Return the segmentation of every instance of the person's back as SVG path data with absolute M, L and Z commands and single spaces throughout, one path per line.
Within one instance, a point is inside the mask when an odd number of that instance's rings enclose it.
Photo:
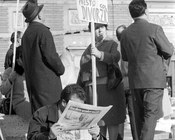
M 166 85 L 166 73 L 164 65 L 163 60 L 171 57 L 173 53 L 173 47 L 171 43 L 170 43 L 165 35 L 161 26 L 150 23 L 147 20 L 147 5 L 144 1 L 136 0 L 129 3 L 129 8 L 130 14 L 134 21 L 122 34 L 121 41 L 121 47 L 122 57 L 124 61 L 128 61 L 128 70 L 129 84 L 131 91 L 133 100 L 134 110 L 134 115 L 136 127 L 137 128 L 136 133 L 136 140 L 154 140 L 154 134 L 157 121 L 162 115 L 162 105 L 163 89 Z
M 43 7 L 43 5 L 38 6 L 36 3 L 32 3 L 28 2 L 25 6 L 23 10 L 23 13 L 26 18 L 26 22 L 30 23 L 24 34 L 22 39 L 23 53 L 23 57 L 25 74 L 27 86 L 27 88 L 32 105 L 32 110 L 33 112 L 39 108 L 45 105 L 54 103 L 55 102 L 59 99 L 59 96 L 62 89 L 62 85 L 61 82 L 60 77 L 64 72 L 64 66 L 61 61 L 58 54 L 57 54 L 53 38 L 51 32 L 50 32 L 48 27 L 47 27 L 43 24 L 41 22 L 40 16 L 38 15 L 41 11 Z M 30 14 L 30 9 L 33 9 L 34 13 L 31 18 L 29 15 Z M 36 10 L 37 12 L 34 11 Z
M 125 51 L 123 55 L 124 60 L 128 60 L 129 65 L 129 69 L 128 73 L 130 78 L 129 80 L 130 88 L 160 88 L 158 87 L 164 88 L 166 80 L 165 73 L 163 73 L 164 69 L 163 65 L 162 64 L 163 56 L 166 59 L 170 57 L 172 53 L 171 49 L 167 48 L 162 48 L 162 46 L 167 44 L 169 44 L 167 38 L 162 38 L 160 33 L 158 32 L 163 30 L 160 26 L 150 23 L 147 21 L 143 19 L 136 19 L 134 23 L 129 26 L 123 33 L 123 38 L 128 38 L 127 43 L 125 40 L 121 40 L 122 43 L 125 49 Z M 161 46 L 159 46 L 159 37 L 161 38 L 161 42 L 162 42 Z M 142 77 L 141 79 L 139 78 Z

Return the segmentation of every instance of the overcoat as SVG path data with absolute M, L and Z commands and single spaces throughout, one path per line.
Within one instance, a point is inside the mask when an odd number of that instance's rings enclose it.
M 45 105 L 51 104 L 57 102 L 59 99 L 62 88 L 60 77 L 64 72 L 65 69 L 56 50 L 54 42 L 53 37 L 48 27 L 47 27 L 41 23 L 37 22 L 34 22 L 30 23 L 24 34 L 22 39 L 23 55 L 23 60 L 26 79 L 27 88 L 29 95 L 30 101 L 32 106 L 32 110 L 33 112 L 37 110 L 39 108 Z
M 124 61 L 128 61 L 128 69 L 129 83 L 130 89 L 149 88 L 164 88 L 166 85 L 166 70 L 164 66 L 164 59 L 167 59 L 171 57 L 173 53 L 173 47 L 171 43 L 170 43 L 165 35 L 161 26 L 154 24 L 150 23 L 144 19 L 136 19 L 136 21 L 132 24 L 125 30 L 123 32 L 121 38 L 121 47 L 122 57 Z
M 103 117 L 103 119 L 106 125 L 117 125 L 124 122 L 125 118 L 125 100 L 123 83 L 121 82 L 116 88 L 110 89 L 108 87 L 108 66 L 111 64 L 116 63 L 118 66 L 118 62 L 120 58 L 120 54 L 118 50 L 117 51 L 118 44 L 113 40 L 108 37 L 106 37 L 101 44 L 97 46 L 98 50 L 103 52 L 104 54 L 104 58 L 105 59 L 101 60 L 97 58 L 96 60 L 97 80 L 97 105 L 100 106 L 104 106 L 113 105 L 112 109 Z M 79 76 L 77 82 L 77 83 L 83 87 L 88 94 L 89 99 L 89 103 L 92 103 L 92 94 L 91 89 L 92 83 L 91 85 L 92 79 L 92 69 L 91 58 L 91 54 L 90 49 L 91 51 L 91 45 L 89 45 L 82 55 L 80 62 L 80 69 Z

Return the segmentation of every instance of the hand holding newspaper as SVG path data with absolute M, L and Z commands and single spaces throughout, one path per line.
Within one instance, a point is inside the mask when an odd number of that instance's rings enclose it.
M 64 128 L 64 130 L 73 130 L 88 129 L 92 126 L 97 124 L 104 115 L 111 109 L 112 105 L 105 107 L 101 107 L 92 105 L 84 104 L 76 102 L 70 100 L 64 111 L 59 119 L 57 123 L 60 125 L 62 125 Z

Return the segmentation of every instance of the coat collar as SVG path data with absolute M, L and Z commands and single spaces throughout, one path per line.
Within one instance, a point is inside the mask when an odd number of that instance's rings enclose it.
M 33 22 L 29 23 L 29 25 L 42 25 L 49 29 L 50 29 L 50 28 L 46 26 L 42 23 L 35 21 L 31 21 Z
M 142 18 L 136 18 L 135 17 L 134 22 L 148 22 L 146 19 Z

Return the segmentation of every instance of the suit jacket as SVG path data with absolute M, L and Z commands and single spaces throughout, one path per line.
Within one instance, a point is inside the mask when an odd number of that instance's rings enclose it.
M 50 140 L 48 139 L 50 128 L 51 126 L 58 121 L 60 117 L 58 113 L 59 107 L 59 103 L 56 103 L 51 105 L 45 106 L 37 110 L 34 114 L 29 124 L 28 137 L 27 135 L 28 140 Z M 101 135 L 100 136 L 99 140 L 106 140 L 106 138 Z
M 61 82 L 60 77 L 64 72 L 64 67 L 56 50 L 54 42 L 53 37 L 48 27 L 38 22 L 33 22 L 31 23 L 30 23 L 24 34 L 22 39 L 23 57 L 23 61 L 26 79 L 27 88 L 31 102 L 32 106 L 32 111 L 34 112 L 35 111 L 42 106 L 54 103 L 58 101 L 62 90 L 62 86 Z
M 170 43 L 165 35 L 161 26 L 154 24 L 150 23 L 147 21 L 143 19 L 136 19 L 134 23 L 133 23 L 122 33 L 121 42 L 121 47 L 122 57 L 124 61 L 128 61 L 128 69 L 129 81 L 129 85 L 131 89 L 144 88 L 164 88 L 166 85 L 166 73 L 165 68 L 163 64 L 163 59 L 167 59 L 171 57 L 173 53 L 173 47 L 171 43 Z

